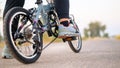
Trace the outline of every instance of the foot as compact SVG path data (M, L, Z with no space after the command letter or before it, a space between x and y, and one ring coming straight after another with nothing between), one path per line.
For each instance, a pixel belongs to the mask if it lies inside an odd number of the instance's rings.
M63 21L62 24L59 24L58 29L59 27L58 32L58 38L65 38L75 36L79 36L79 33L76 32L76 30L73 25L68 22L70 21L66 21L64 22L68 24L67 26L65 23L65 26Z
M7 59L12 59L13 57L10 50L9 49L9 48L5 45L3 49L2 56L2 58Z

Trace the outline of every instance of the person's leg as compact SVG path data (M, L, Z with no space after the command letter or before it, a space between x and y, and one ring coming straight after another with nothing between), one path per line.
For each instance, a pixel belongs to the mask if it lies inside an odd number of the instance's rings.
M23 7L24 3L25 0L7 0L5 6L3 16L3 20L6 14L11 8L19 6L17 7ZM10 51L7 46L8 45L5 45L2 53L2 57L5 58L9 58L7 59L12 58L11 52ZM13 25L17 25L17 22L19 21L14 21L15 24ZM12 31L15 31L17 27L14 27L16 28Z
M69 0L54 0L55 4L55 8L58 15L59 19L65 18L69 18Z
M69 0L54 0L55 4L55 8L61 23L61 24L66 25L68 25L68 23L64 23L64 21L68 21L69 19Z
M55 6L56 11L60 20L60 25L57 27L59 28L58 31L59 32L58 37L60 38L64 38L73 36L77 33L75 33L76 31L74 27L70 25L69 12L69 0L54 0Z
M8 11L9 10L14 7L18 7L16 6L21 7L23 7L25 0L6 0L6 2L3 14L3 20L5 15Z

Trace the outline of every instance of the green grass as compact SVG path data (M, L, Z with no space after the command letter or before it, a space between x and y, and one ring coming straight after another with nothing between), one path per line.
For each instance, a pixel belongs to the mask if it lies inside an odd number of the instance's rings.
M46 42L44 43L52 41L55 37L51 36L53 37L50 37L46 34L48 33L44 33L43 37L43 41ZM62 42L62 39L57 38L55 41L56 42Z
M0 48L3 48L5 44L3 41L1 42L0 43Z

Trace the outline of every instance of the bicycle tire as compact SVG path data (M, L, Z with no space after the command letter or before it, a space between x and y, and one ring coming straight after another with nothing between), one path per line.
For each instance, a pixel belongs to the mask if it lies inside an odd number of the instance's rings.
M15 42L13 42L13 37L10 31L12 30L9 28L13 28L9 26L12 26L10 25L11 21L11 20L14 16L15 14L20 13L20 12L25 14L28 15L30 14L27 10L21 7L15 7L11 9L7 12L7 13L4 19L3 28L5 41L9 49L11 50L14 57L15 58L19 61L25 64L35 63L33 62L37 61L41 54L41 52L36 52L36 54L30 57L25 57L20 54L15 47L16 43L15 45ZM41 40L41 43L39 43L40 46L44 44L43 43ZM42 33L41 36L40 34L41 38L40 39L42 40Z
M72 23L72 24L76 26L77 31L79 34L79 36L75 36L71 37L76 39L71 40L68 40L68 43L72 51L76 53L79 53L82 47L82 40L81 36L80 31L77 25L73 20ZM75 46L76 46L76 47L75 48Z

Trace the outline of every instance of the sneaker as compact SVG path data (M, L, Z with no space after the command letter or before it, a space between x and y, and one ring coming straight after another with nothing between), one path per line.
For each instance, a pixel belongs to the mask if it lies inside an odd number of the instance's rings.
M59 27L58 32L58 38L63 38L75 36L79 36L79 33L77 33L75 28L74 28L72 24L68 24L70 25L68 26L67 27L61 24L59 24L58 29Z
M8 48L6 44L3 49L2 56L2 58L7 59L12 59L13 57L10 50Z

